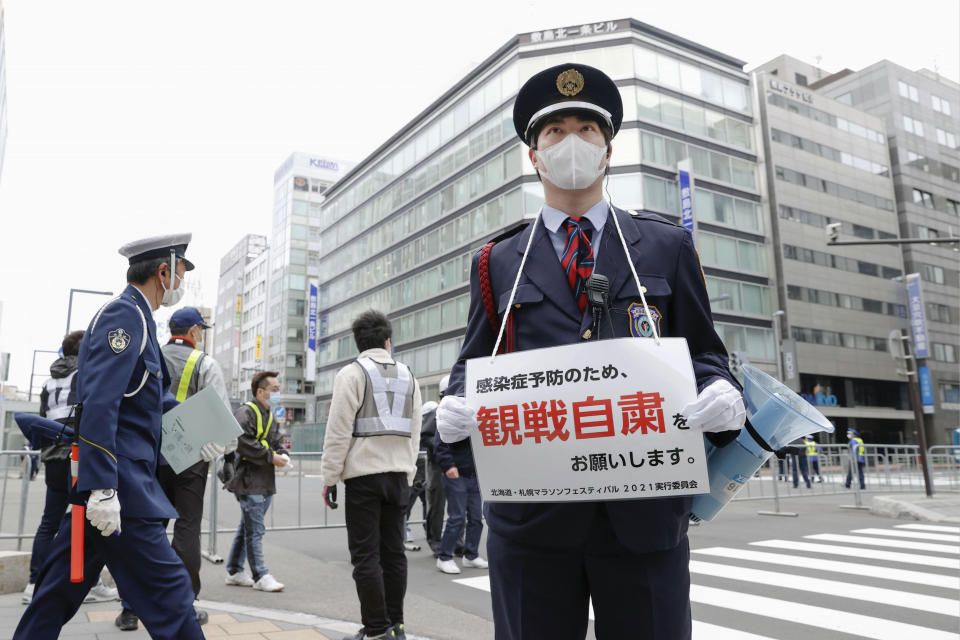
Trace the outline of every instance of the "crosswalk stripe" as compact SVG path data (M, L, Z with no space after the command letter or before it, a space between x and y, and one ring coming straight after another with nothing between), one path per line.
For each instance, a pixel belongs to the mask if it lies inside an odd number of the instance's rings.
M773 640L772 638L732 629L708 623L692 620L692 638L695 640Z
M488 592L490 592L490 584L488 575L479 576L470 578L454 579L453 582L458 584Z
M796 575L786 576L782 573L714 563L690 560L690 570L692 574L699 574L766 585L812 592L919 610L924 612L955 615L958 609L958 605L955 599L924 595L889 589L859 585L851 583Z
M892 547L900 549L909 549L919 551L925 551L954 554L960 555L960 545L946 545L890 539L875 538L864 536L853 536L838 534L823 533L803 536L808 539L864 545L886 547Z
M956 634L910 624L816 606L700 585L691 585L691 600L695 602L768 617L783 621L789 621L876 640L901 640L905 638L922 638L926 640L956 640Z
M849 574L861 577L870 577L902 582L954 589L960 589L960 577L936 574L864 564L823 559L809 556L800 556L724 547L715 547L702 549L692 549L691 553L734 559L743 560Z
M866 528L862 529L851 530L851 533L884 536L899 538L908 538L925 540L960 543L960 535L954 535L948 534L913 531L906 531L875 528Z
M886 560L935 567L940 567L952 569L960 569L960 563L957 559L940 557L861 548L854 548L837 545L830 545L784 540L768 540L749 543L754 545L784 549L850 557L854 556L858 559L869 559Z
M948 533L960 533L960 527L936 525L916 524L903 524L899 525L894 525L895 528L902 529L908 529L924 531L932 531Z

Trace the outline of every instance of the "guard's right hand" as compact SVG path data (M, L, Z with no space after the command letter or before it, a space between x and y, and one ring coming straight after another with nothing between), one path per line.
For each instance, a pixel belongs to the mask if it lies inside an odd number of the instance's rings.
M272 462L275 467L283 467L290 463L290 459L287 455L283 454L279 454L275 453L273 457Z
M121 521L120 516L120 505L116 489L100 489L92 490L86 506L86 516L90 523L99 530L103 536L110 536L115 532L119 533Z
M477 427L476 410L469 406L462 397L452 396L444 396L440 402L436 411L436 419L437 429L442 441L446 443L458 442L469 437L471 432Z
M322 493L323 499L327 507L334 510L338 508L337 499L337 485L328 485L323 487Z

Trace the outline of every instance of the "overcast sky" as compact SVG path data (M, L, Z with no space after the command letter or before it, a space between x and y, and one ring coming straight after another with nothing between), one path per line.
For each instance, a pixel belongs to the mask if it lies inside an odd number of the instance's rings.
M960 4L955 0L915 0L898 3L808 0L803 2L733 1L642 2L631 0L533 2L512 0L404 2L336 2L332 0L232 0L148 1L4 0L9 134L0 189L0 302L0 351L12 352L10 382L26 390L34 349L56 349L65 331L69 288L118 291L124 286L125 262L115 250L130 239L167 232L193 231L190 256L195 263L193 302L214 306L220 257L246 233L269 234L273 172L294 149L354 162L362 159L516 33L632 17L747 61L749 69L783 52L834 71L846 67L859 69L885 57L912 70L927 66L956 81L960 75ZM84 328L105 298L81 294L75 298L72 328ZM38 371L45 375L49 360L38 358Z

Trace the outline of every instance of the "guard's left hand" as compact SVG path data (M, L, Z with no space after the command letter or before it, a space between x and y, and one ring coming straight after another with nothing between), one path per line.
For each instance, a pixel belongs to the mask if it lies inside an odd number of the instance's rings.
M224 454L228 454L236 450L238 446L238 438L235 437L224 445Z
M201 450L200 450L202 458L205 462L209 462L224 453L224 446L214 442L209 442L201 446Z
M719 379L704 388L695 401L688 404L681 409L680 413L687 417L687 426L691 429L695 429L704 432L718 432L741 429L745 423L746 415L742 394L727 380Z

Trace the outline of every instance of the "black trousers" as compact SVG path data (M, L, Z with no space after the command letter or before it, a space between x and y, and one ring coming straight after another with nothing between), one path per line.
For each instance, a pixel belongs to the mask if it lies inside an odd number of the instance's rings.
M446 505L445 494L441 481L442 471L438 463L430 461L428 457L426 464L426 519L427 541L430 546L431 550L437 551L441 540L445 509Z
M173 549L183 562L190 577L195 596L199 594L201 587L200 575L201 559L201 545L200 538L205 492L209 463L202 460L176 475L168 465L159 465L158 470L158 479L167 497L176 509L179 517L175 522L172 543Z
M409 490L405 473L389 472L352 478L345 481L345 515L349 549L354 570L353 574L361 609L361 619L366 635L379 635L394 625L403 623L403 604L407 581L407 561L403 544L404 540L405 515Z

